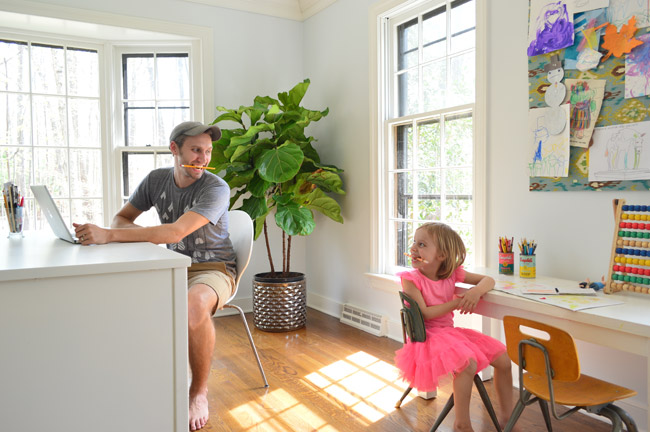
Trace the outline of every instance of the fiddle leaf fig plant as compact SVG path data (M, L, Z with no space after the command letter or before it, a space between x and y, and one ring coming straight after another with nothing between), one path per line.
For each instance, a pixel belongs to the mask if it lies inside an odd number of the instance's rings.
M248 213L254 223L256 240L263 232L272 275L290 273L291 238L296 235L307 236L315 229L314 211L318 211L335 221L343 223L340 205L329 194L345 194L340 175L342 170L332 165L323 164L317 151L312 144L316 138L305 135L305 129L313 122L319 121L330 113L328 108L322 111L306 109L300 105L310 84L308 78L287 92L278 93L277 99L267 96L254 97L253 105L231 109L219 106L217 110L221 113L211 124L219 124L222 131L222 137L214 142L211 166L220 172L234 193L230 203L230 209L244 196L240 209ZM281 271L276 272L272 257L268 234L267 217L273 214L276 225L282 230L282 252L283 262ZM220 125L225 122L236 123L235 127L227 128Z

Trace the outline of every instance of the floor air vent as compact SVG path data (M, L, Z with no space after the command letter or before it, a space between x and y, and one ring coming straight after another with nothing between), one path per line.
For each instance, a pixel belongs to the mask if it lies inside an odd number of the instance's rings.
M344 304L341 317L341 322L366 331L377 336L385 336L387 331L387 318L383 316L370 312L364 310L349 304Z

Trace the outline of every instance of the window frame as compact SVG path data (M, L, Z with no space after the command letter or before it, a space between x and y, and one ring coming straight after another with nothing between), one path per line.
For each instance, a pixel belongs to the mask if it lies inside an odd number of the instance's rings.
M393 269L389 263L393 256L391 250L389 214L391 198L388 177L392 136L391 129L396 122L390 115L392 98L395 83L392 72L392 62L397 61L396 51L391 53L389 20L402 22L406 22L426 10L434 9L446 1L416 0L385 0L373 8L369 14L370 44L370 116L371 178L375 180L371 185L371 262L370 275L389 275ZM474 242L474 263L476 267L485 267L486 247L486 147L487 139L486 119L487 81L486 77L487 65L487 47L486 43L487 29L487 0L476 0L475 92L473 128L474 140L473 182L474 198L473 222ZM421 117L435 114L438 110L427 113L419 113L415 116L406 116L399 118L402 123L416 117ZM381 288L381 278L371 277L371 282Z

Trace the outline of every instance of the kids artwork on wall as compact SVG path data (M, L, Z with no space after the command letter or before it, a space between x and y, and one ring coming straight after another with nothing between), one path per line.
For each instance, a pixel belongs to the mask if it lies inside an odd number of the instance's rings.
M529 69L529 138L530 154L528 165L531 191L608 190L650 190L650 15L649 0L530 0L528 44L527 49Z

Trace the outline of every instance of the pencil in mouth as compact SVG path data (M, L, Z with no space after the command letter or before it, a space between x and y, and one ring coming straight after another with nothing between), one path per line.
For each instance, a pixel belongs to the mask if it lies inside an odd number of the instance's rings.
M207 166L186 165L180 165L183 167L199 169L204 169L213 170L216 168Z
M404 255L409 257L413 259L412 260L421 262L425 263L429 263L428 261L423 259L420 257L414 257L410 254L405 252Z

